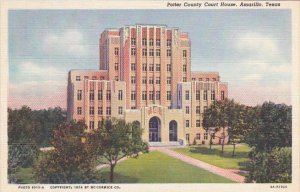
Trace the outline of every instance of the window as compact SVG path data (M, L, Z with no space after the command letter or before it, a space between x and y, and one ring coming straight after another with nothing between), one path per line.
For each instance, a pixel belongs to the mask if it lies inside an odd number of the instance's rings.
M136 107L134 106L132 106L131 109L136 109Z
M131 71L136 71L136 64L135 63L131 63Z
M100 76L100 80L104 80L106 78L104 76Z
M160 69L160 64L156 64L156 71L160 71L161 67Z
M167 91L167 100L171 100L171 91Z
M89 112L90 115L94 115L94 107L90 107Z
M142 82L143 84L147 84L147 77L143 76L142 78Z
M160 49L156 49L156 56L159 57L160 57Z
M89 79L89 77L88 76L84 76L84 79Z
M111 107L107 107L106 110L106 115L111 115Z
M196 114L200 114L200 106L196 106Z
M114 51L114 53L116 56L119 55L119 48L115 48Z
M189 134L186 134L186 140L188 143L190 139L189 138Z
M156 100L160 100L160 91L156 91Z
M186 72L187 71L187 67L184 63L183 68L183 72Z
M189 106L186 106L186 114L189 114Z
M136 45L136 39L135 38L131 38L131 45L134 46Z
M145 62L142 66L142 69L144 72L147 71L147 64Z
M167 57L171 57L171 50L169 48L167 51Z
M154 51L155 50L151 49L149 51L149 56L153 57L154 55Z
M148 92L144 91L142 93L142 100L147 100L147 93Z
M160 77L156 77L156 84L160 84Z
M183 77L183 82L187 82L187 77Z
M77 93L77 100L82 100L82 90L78 90Z
M196 120L196 127L200 127L200 120Z
M80 76L76 76L76 81L80 81Z
M204 112L206 112L207 108L207 106L204 106Z
M154 100L154 95L153 91L150 91L149 94L149 100Z
M134 56L136 55L136 49L135 48L131 48L131 55Z
M192 78L192 81L195 81L196 79L197 78Z
M144 38L142 40L142 45L145 46L147 45L147 40L148 39Z
M160 46L160 39L156 39L156 46Z
M187 56L187 51L185 50L183 50L183 58L186 58Z
M200 100L200 91L198 91L200 90L196 91L196 100Z
M204 140L207 140L208 138L208 133L206 131L204 134Z
M102 115L103 114L103 110L102 107L98 107L98 115Z
M189 91L185 91L185 94L186 100L189 100Z
M171 64L167 64L167 71L170 72L171 70Z
M200 140L200 133L196 133L196 140Z
M199 77L199 81L202 81L204 79L200 78Z
M153 84L153 77L150 77L149 80L149 84Z
M121 115L123 114L123 108L119 106L118 109L118 114Z
M89 123L89 127L90 129L94 129L94 121L90 121Z
M122 90L119 90L118 93L118 100L122 100L123 98L123 94Z
M147 49L142 49L142 56L147 56Z
M181 100L181 91L179 91L178 94L178 99Z
M118 81L119 79L119 77L117 76L115 76L115 81Z
M211 100L215 100L215 91L211 91Z
M206 100L207 100L207 91L204 91L203 95L203 99Z
M216 78L214 78L211 80L216 81Z
M171 43L171 39L167 39L167 47L171 47L172 41Z
M102 90L98 90L98 100L102 100Z
M91 101L94 100L94 90L90 90L90 93L89 98Z
M154 64L150 64L149 67L149 71L154 71Z
M82 114L82 107L77 107L77 114L80 115Z
M96 76L92 76L92 80L96 80Z
M136 83L136 79L135 76L131 76L131 83L134 84Z
M109 90L107 90L106 96L106 100L110 100L111 98L111 91Z
M136 100L136 92L135 91L131 91L131 100L134 100L132 101Z
M210 79L208 78L206 78L206 81L210 81Z
M189 120L186 120L186 127L189 127Z
M171 77L167 77L167 84L171 84Z
M224 91L221 91L221 100L224 100L225 98L225 96Z
M153 39L149 39L149 45L152 46L153 46L154 42Z

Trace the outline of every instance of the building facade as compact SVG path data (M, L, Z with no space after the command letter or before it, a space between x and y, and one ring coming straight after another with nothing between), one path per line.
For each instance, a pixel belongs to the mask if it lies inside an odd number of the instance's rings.
M228 97L228 84L220 81L220 75L216 72L191 72L191 41L186 33L180 32L178 28L168 28L164 25L134 25L132 26L125 26L119 29L107 29L101 34L99 44L100 65L98 70L70 70L68 78L68 96L67 115L68 121L84 119L89 129L96 129L101 121L108 118L122 118L129 122L138 122L143 129L143 137L145 141L165 144L176 143L192 144L197 143L208 143L211 135L202 128L203 113L214 100L222 100ZM222 142L220 136L224 132L217 132L213 139L214 143Z

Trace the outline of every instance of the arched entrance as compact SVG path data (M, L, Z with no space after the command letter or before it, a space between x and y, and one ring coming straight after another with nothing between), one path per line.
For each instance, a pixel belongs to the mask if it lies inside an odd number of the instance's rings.
M153 117L149 120L149 142L160 142L161 140L161 123L159 118L155 116Z
M177 141L177 122L175 120L171 120L173 121L170 121L169 126L169 141Z

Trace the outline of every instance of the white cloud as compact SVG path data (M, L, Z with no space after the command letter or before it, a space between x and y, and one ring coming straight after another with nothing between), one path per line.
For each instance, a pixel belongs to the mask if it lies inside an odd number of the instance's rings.
M90 52L89 51L84 40L83 34L80 32L76 30L71 30L61 33L56 33L58 34L52 33L46 34L44 38L43 45L43 49L46 53L58 55L68 55L76 57L84 56L88 54Z

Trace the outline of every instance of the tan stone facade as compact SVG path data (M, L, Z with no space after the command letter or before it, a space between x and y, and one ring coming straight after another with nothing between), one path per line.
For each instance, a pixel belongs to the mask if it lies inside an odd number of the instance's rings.
M129 122L138 121L143 129L143 137L144 141L163 143L178 142L187 144L200 143L208 143L210 134L205 132L202 126L202 113L213 101L227 98L228 94L227 84L221 82L218 72L191 72L191 43L187 33L182 33L176 28L171 29L163 25L135 25L133 26L126 26L119 29L107 29L101 35L99 43L100 53L100 70L88 71L71 70L69 74L68 87L68 120L75 120L84 119L90 130L97 128L100 121L106 118L124 118ZM220 142L218 135L222 135L220 131L212 142L216 143Z

